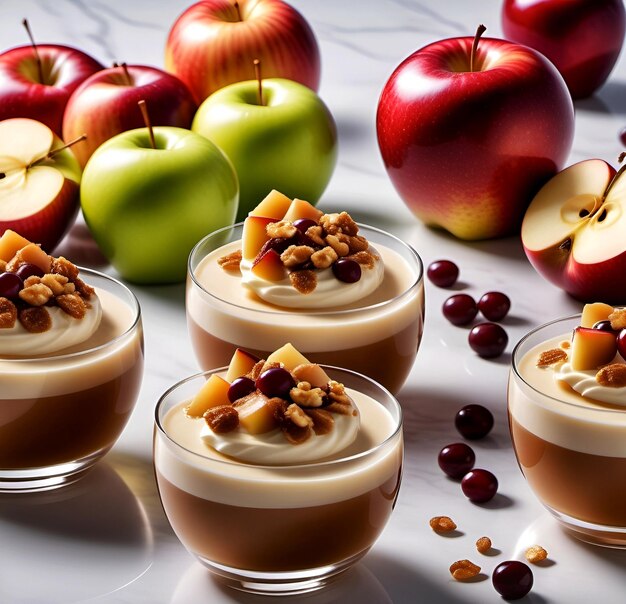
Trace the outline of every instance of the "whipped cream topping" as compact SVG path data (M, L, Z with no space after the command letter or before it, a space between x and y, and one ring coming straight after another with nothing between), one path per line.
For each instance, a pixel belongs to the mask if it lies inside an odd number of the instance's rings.
M240 461L263 465L292 465L317 461L336 455L353 443L357 437L360 426L360 415L347 415L333 414L334 424L333 428L329 433L321 435L312 434L306 441L296 445L289 443L279 428L262 434L250 434L240 427L233 431L219 434L212 431L207 425L203 426L200 436L206 445L225 455Z
M243 285L254 292L258 297L267 302L281 307L294 308L318 309L348 305L366 297L375 291L383 281L384 275L384 264L379 253L370 245L368 250L376 259L373 268L361 266L362 271L360 279L353 283L346 283L339 280L335 277L331 268L319 270L313 270L317 278L317 285L313 292L306 294L299 293L293 286L289 278L276 282L260 278L251 271L253 261L247 260L242 260L240 267Z
M564 362L555 372L554 376L557 381L565 383L578 393L583 396L593 400L609 404L626 407L626 387L612 387L601 385L596 379L596 371L592 371L573 370L570 362Z
M93 294L89 300L89 306L83 318L77 319L68 314L59 307L54 306L46 308L51 318L51 328L41 333L32 333L26 330L18 320L13 327L0 329L0 355L31 356L38 356L55 352L82 343L92 336L99 326L102 315L102 308L97 295Z

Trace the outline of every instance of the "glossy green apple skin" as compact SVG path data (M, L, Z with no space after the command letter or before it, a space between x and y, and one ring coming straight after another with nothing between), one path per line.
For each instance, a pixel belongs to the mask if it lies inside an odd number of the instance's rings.
M239 189L236 174L228 158L211 142L188 130L171 127L156 127L154 131L156 149L151 149L148 130L144 128L121 133L100 146L86 165L81 186L81 205L85 219L100 249L124 279L140 284L158 284L179 282L185 279L187 258L193 246L208 233L233 223L237 210Z
M237 221L241 220L274 188L292 198L298 197L314 204L319 200L332 175L337 160L337 131L332 115L321 99L311 89L292 81L278 78L263 80L264 105L258 105L258 83L254 81L235 83L215 92L202 103L193 121L192 130L206 137L222 149L231 160L239 177L240 189L240 201Z

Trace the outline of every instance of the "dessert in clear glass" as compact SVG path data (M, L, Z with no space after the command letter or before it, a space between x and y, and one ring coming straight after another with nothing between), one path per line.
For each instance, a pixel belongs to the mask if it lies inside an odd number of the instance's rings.
M143 373L143 338L139 304L128 288L109 276L87 269L80 269L62 257L54 258L12 231L7 231L0 240L0 401L0 491L6 492L44 490L58 487L76 480L110 449L121 433L135 405Z
M584 541L604 546L626 548L626 377L626 338L619 335L626 324L626 312L598 303L585 306L582 314L557 320L533 330L520 341L514 351L508 390L508 405L510 430L518 463L531 489L548 510L575 536Z
M394 393L399 390L412 368L422 335L424 314L423 268L420 258L411 247L390 234L372 227L355 224L346 212L325 215L303 200L290 200L274 190L242 223L213 232L198 243L189 258L186 308L190 336L201 368L205 370L226 364L237 347L242 347L262 358L289 340L312 361L348 368L373 378Z
M388 391L368 378L351 371L309 363L288 344L264 361L238 350L227 367L198 374L176 384L162 396L155 411L154 462L161 501L171 525L184 546L225 584L242 591L273 594L293 594L316 590L364 556L381 533L393 509L400 487L403 453L401 406Z

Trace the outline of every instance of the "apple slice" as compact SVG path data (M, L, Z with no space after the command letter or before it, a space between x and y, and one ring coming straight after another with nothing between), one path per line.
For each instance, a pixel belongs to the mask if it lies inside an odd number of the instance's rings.
M590 303L583 306L580 327L591 328L598 322L608 320L608 316L614 311L614 307L604 303Z
M292 372L297 381L305 381L310 383L312 387L317 387L322 388L328 385L331 379L325 371L318 365L314 363L307 363L296 366L292 371Z
M266 362L282 363L282 364L286 370L291 371L300 365L306 364L310 364L310 361L305 357L290 343L287 343L269 355Z
M272 190L253 210L249 212L249 216L253 216L270 217L277 221L281 220L288 210L292 203L290 198L276 190Z
M235 406L239 414L239 422L241 427L251 434L258 434L270 431L277 427L277 423L274 415L274 411L272 406L268 404L270 398L259 392L258 392L245 399L240 403Z
M31 242L17 233L10 229L7 229L0 238L0 260L7 262L11 260L19 250L31 243Z
M202 417L209 408L224 405L231 405L230 401L228 397L228 391L230 383L216 374L212 374L195 396L187 407L186 410L187 415L194 418Z
M299 199L294 199L289 208L285 214L283 219L292 222L299 219L311 219L317 222L323 214L323 212L319 210L307 201Z
M254 366L260 359L246 351L240 348L237 348L234 353L229 364L229 365L225 379L230 383L237 378L245 375L251 371Z
M50 273L51 263L50 258L46 252L39 246L33 243L30 243L16 252L14 259L19 260L18 264L29 263L38 267L45 273Z
M267 233L267 225L277 221L273 218L258 216L248 216L244 222L242 236L242 257L246 260L253 260L256 256L266 241L270 239Z
M287 277L287 272L284 265L281 260L279 255L274 249L269 249L252 264L251 272L260 278L270 281L275 282L281 281Z
M610 363L614 358L617 351L617 340L614 333L583 327L579 327L574 330L570 359L572 369L584 371L587 370L596 370L601 366Z

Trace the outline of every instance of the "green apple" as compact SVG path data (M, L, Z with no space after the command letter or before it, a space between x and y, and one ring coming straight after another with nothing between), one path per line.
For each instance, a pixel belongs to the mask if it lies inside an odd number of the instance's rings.
M155 149L151 146L149 130L145 128L128 131L113 137L97 149L84 168L80 194L84 217L100 249L123 278L136 283L151 284L179 282L185 279L187 258L193 246L208 233L233 223L237 210L239 188L236 174L229 160L221 150L205 138L185 129L172 127L154 127Z
M285 79L271 78L262 80L263 104L259 103L258 93L259 83L255 80L236 83L216 91L203 102L197 112L192 125L192 130L208 138L223 150L232 162L239 177L240 201L237 219L241 220L274 188L290 197L303 199L316 204L331 178L337 157L337 137L335 123L329 110L320 98L310 89L298 83Z

